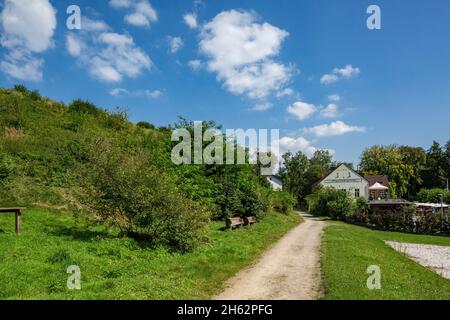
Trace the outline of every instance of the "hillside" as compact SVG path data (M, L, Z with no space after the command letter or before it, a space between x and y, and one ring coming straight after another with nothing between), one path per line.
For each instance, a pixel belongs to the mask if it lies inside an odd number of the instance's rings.
M85 101L76 101L68 105L42 97L36 92L30 92L25 88L17 86L16 90L0 89L0 204L4 206L11 205L39 205L66 208L75 202L73 193L79 185L77 179L82 172L83 166L88 159L92 142L98 139L106 139L113 142L128 152L141 148L151 148L152 161L157 165L166 167L170 165L167 151L170 141L169 131L162 129L152 129L152 125L147 125L148 129L129 123L124 112L109 113Z

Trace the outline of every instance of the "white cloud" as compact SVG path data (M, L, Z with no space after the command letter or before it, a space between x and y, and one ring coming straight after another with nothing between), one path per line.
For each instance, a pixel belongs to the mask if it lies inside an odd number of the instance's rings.
M68 32L66 39L66 46L70 55L76 58L79 63L87 68L90 74L95 78L105 82L119 82L125 77L129 77L133 78L152 67L152 62L149 56L143 50L136 46L133 39L130 35L111 32L109 27L104 22L87 19L88 23L86 28L82 28L78 36Z
M112 7L117 8L129 8L131 5L131 1L129 0L110 0L109 3Z
M68 34L66 38L66 46L68 51L70 55L74 57L78 57L81 53L84 44L76 35L72 34Z
M338 116L339 114L339 109L337 105L332 103L333 104L330 104L326 107L321 110L320 113L322 117L329 118L334 118Z
M171 53L175 53L182 48L184 44L183 40L179 37L173 37L169 36L168 38L169 44L169 48Z
M154 99L161 97L163 93L159 90L140 90L130 91L126 89L122 88L115 88L110 90L109 94L114 97L126 96L135 97L144 97Z
M276 96L279 98L287 96L291 96L295 94L295 91L291 88L286 88L282 90L278 92L277 92Z
M202 61L198 60L192 60L188 62L188 66L193 70L195 71L201 69L203 65Z
M306 103L301 101L297 101L291 105L287 108L288 113L289 113L294 116L298 119L300 120L304 120L308 118L317 111L317 107L315 105Z
M41 81L43 76L42 73L43 59L36 57L36 53L41 53L53 46L53 37L57 22L56 19L56 11L48 0L5 0L1 14L0 12L1 28L1 45L8 50L0 64L0 69L9 76L22 80L37 81Z
M334 68L333 72L330 74L326 74L322 76L320 80L321 84L327 85L338 81L343 78L349 79L357 76L361 73L359 68L355 68L351 65L348 65L343 68Z
M16 50L8 53L5 57L0 63L0 68L3 72L12 77L20 80L27 81L33 81L38 82L42 80L43 76L42 67L44 62L42 59L34 57L29 51L23 50L16 48Z
M310 141L309 141L303 137L291 138L293 137L284 137L272 143L274 146L278 147L281 155L286 154L284 153L290 152L294 154L300 151L304 153L308 156L311 157L318 149L312 145ZM281 161L281 156L280 159Z
M257 104L251 109L254 111L262 111L260 112L268 110L273 106L271 103L267 102L263 103Z
M183 18L184 21L187 26L192 29L197 29L198 25L197 18L197 14L193 13L187 13L189 14L185 14Z
M332 94L334 95L329 95L328 98L331 102L332 101L337 102L341 100L341 99L340 95L336 94Z
M200 50L209 58L208 65L208 70L217 73L218 80L223 81L226 88L234 94L244 94L251 98L261 99L266 97L274 91L282 90L284 85L290 80L292 68L272 60L279 53L282 42L288 36L288 32L273 26L268 23L258 23L255 15L245 11L230 10L221 12L214 19L203 26L201 33Z
M354 132L364 132L367 130L363 127L353 126L348 125L341 121L337 121L330 124L326 124L317 126L312 128L305 129L304 131L308 133L312 133L318 137L322 137L339 136L349 133Z
M156 11L148 0L131 1L129 0L112 0L108 3L114 8L119 9L131 9L131 12L127 14L124 18L125 22L131 25L141 27L149 27L152 23L156 23L158 20L158 15Z

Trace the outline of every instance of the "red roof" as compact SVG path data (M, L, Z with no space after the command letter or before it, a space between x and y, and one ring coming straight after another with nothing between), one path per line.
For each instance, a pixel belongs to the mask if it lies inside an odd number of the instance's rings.
M379 183L384 186L389 187L389 183L388 178L386 175L369 175L365 176L365 178L369 183L369 188L377 183Z

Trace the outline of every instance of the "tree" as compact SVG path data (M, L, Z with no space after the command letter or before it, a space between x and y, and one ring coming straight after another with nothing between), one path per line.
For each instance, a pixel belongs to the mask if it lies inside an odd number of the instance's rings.
M420 147L400 146L398 149L402 157L403 163L409 165L412 170L412 174L410 177L408 184L408 196L410 197L415 195L419 191L423 181L422 177L422 173L425 167L426 161L426 154L424 149Z
M424 171L422 176L424 181L423 185L427 188L444 188L446 185L446 168L448 160L447 161L446 155L438 142L434 141L427 153L427 157Z
M284 184L284 188L290 193L296 197L299 203L303 200L305 196L309 194L307 186L308 185L307 172L309 168L310 163L308 157L300 151L294 155L289 152L283 155L284 165L280 170L279 174Z
M294 157L291 153L287 153L283 156L284 162L284 167L281 168L280 175L282 177L286 190L295 196L299 203L303 202L306 196L312 193L315 185L323 178L327 175L332 163L332 157L328 150L317 150L311 159L301 152L298 152Z
M404 163L402 154L400 152L397 146L374 146L365 150L361 156L360 169L366 175L374 175L378 174L382 175L386 175L389 177L391 197L404 196L407 192L409 183L414 171L410 164Z

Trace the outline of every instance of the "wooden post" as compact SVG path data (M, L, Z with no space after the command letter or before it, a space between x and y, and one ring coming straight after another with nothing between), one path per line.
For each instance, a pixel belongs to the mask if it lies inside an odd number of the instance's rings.
M15 215L15 220L16 234L19 235L20 235L21 221L21 210L16 210Z

